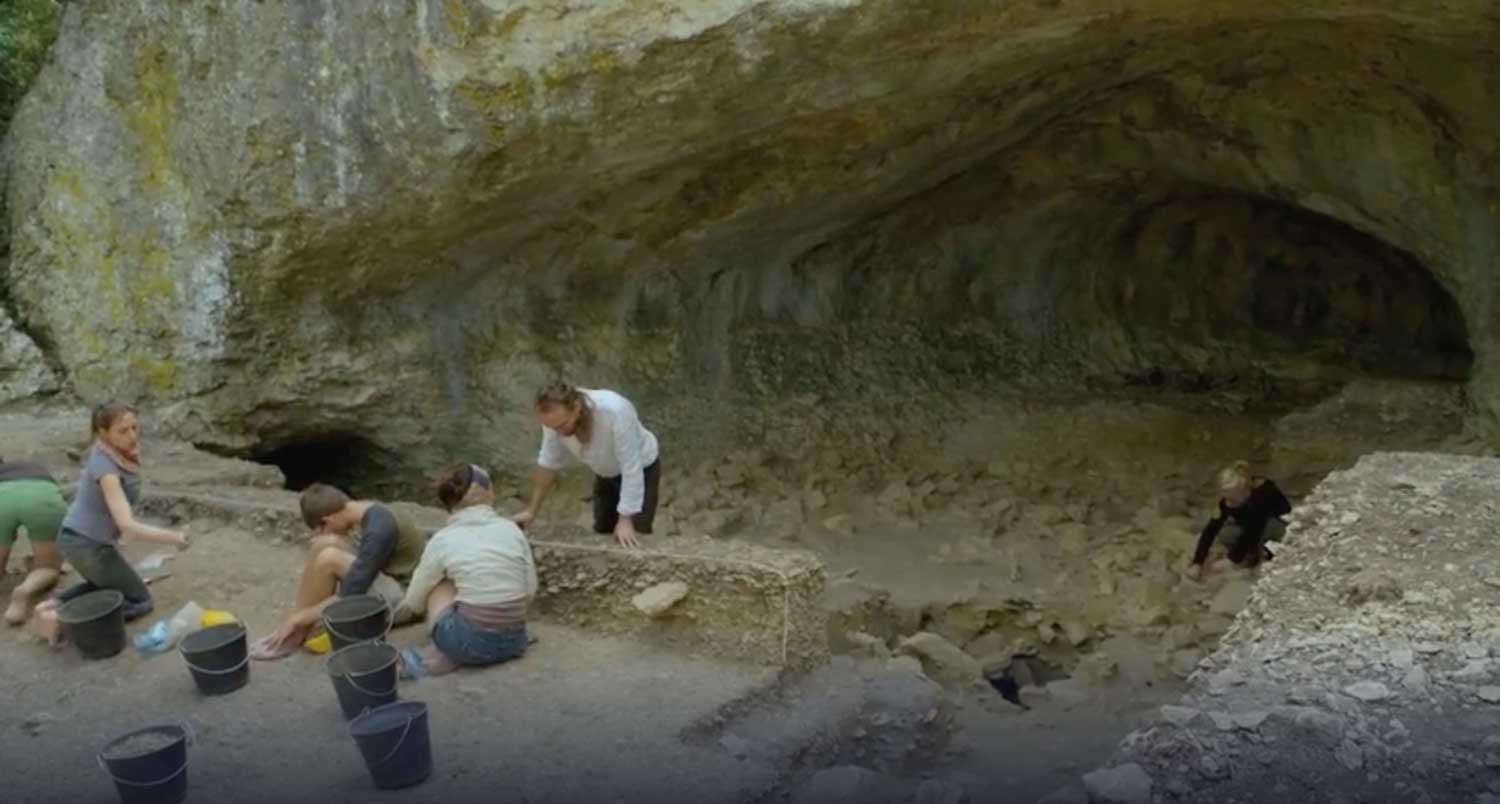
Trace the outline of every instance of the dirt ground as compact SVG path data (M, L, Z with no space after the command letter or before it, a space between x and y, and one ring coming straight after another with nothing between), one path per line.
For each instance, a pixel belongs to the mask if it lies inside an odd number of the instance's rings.
M690 746L676 737L689 724L770 680L765 669L648 652L637 644L540 624L534 627L540 639L523 659L502 667L467 671L402 687L401 697L428 703L436 768L426 785L386 797L393 801L563 801L662 800L745 801L776 782L776 769L735 760L717 749ZM200 697L179 653L142 657L131 648L109 661L85 661L69 646L55 652L17 630L5 632L0 695L7 702L0 734L7 802L114 801L115 791L94 757L111 737L157 722L187 721L197 736L188 767L192 800L217 802L296 801L353 802L367 800L373 790L358 751L345 726L321 658L306 653L275 663L252 663L250 685L226 697ZM153 585L159 611L127 628L132 636L188 601L233 612L257 635L270 628L291 590L296 550L268 545L244 531L207 522L188 522L196 544L169 564L173 575ZM422 637L419 626L394 631L392 642L411 645ZM129 549L134 560L154 551Z
M780 475L751 461L675 475L664 490L664 537L716 538L813 549L828 563L831 577L847 574L891 591L913 628L953 629L944 609L975 582L1027 597L1043 613L1005 623L1036 635L1073 616L1085 624L1089 637L1078 647L1054 642L1043 651L1065 668L1090 653L1107 653L1114 671L1106 678L1027 689L1025 712L978 688L948 690L956 731L939 752L878 769L911 781L934 774L964 788L974 802L1035 800L1110 756L1123 736L1184 688L1166 660L1188 643L1196 657L1210 650L1246 593L1223 578L1201 585L1182 582L1177 572L1211 498L1211 475L1228 457L1252 457L1295 494L1368 448L1431 448L1454 435L1443 417L1412 414L1430 403L1377 390L1274 419L1118 402L994 409L938 443L947 466L918 465L900 455L857 471L838 466ZM521 662L403 687L403 695L430 704L437 771L427 785L387 796L391 801L771 801L808 771L799 750L758 760L711 740L683 740L684 730L772 682L767 668L695 657L542 621L534 627L542 639ZM106 662L84 662L69 648L54 653L18 631L0 632L0 697L7 701L0 736L8 802L113 801L113 788L93 756L112 736L155 722L186 719L198 734L189 770L194 800L359 801L373 791L317 656L253 665L251 686L223 699L201 699L177 653L141 659L133 650ZM154 586L158 611L130 628L132 636L189 601L235 612L256 636L271 627L291 593L300 554L295 544L276 544L233 522L201 520L185 523L196 545L168 563L173 575ZM216 495L255 500L283 497L275 470L209 456L183 445L154 442L147 421L148 484L206 488ZM76 475L82 413L0 414L0 439L7 455L42 459L66 482ZM1161 605L1167 619L1136 627L1108 622L1115 610ZM832 700L809 687L798 705L837 720ZM565 522L586 511L586 503L563 498L551 515ZM798 498L791 524L763 516ZM420 628L396 631L398 645L419 640ZM1014 510L996 519L993 501L1014 500ZM983 620L965 650L985 641ZM136 559L158 549L126 549ZM858 729L841 737L858 746ZM19 579L0 580L1 594Z

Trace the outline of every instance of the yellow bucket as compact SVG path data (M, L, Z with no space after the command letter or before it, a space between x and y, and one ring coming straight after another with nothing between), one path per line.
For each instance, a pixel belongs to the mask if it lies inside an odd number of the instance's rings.
M205 628L226 623L235 622L236 618L229 612L221 610L205 610L200 617L200 621L201 627Z
M331 639L326 631L316 636L309 639L304 642L303 647L308 650L316 654L323 654L331 650Z

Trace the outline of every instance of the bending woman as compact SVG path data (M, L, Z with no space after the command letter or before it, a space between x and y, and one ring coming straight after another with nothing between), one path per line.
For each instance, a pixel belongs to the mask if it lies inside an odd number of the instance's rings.
M1217 515L1208 522L1200 535L1189 571L1189 577L1198 578L1205 574L1205 563L1216 536L1226 549L1226 556L1206 566L1209 573L1232 566L1255 567L1266 557L1264 545L1266 541L1280 541L1285 533L1285 523L1279 518L1290 512L1292 506L1276 485L1267 478L1251 475L1249 462L1238 461L1221 471L1219 476L1220 492Z
M58 484L45 467L35 463L7 462L0 457L0 576L4 573L13 545L21 528L25 528L31 551L31 561L26 577L11 593L11 602L3 617L8 625L17 626L23 624L30 613L34 597L48 591L59 580L61 563L55 541L67 508Z
M91 422L94 441L85 459L74 498L63 521L57 543L62 555L85 581L58 594L55 600L41 604L50 608L98 589L116 589L125 596L124 615L126 621L141 617L153 610L153 602L147 586L117 548L122 536L187 549L190 539L183 533L151 526L136 520L131 507L140 500L139 430L135 410L125 404L110 403L95 408Z
M439 500L451 514L447 524L429 540L396 615L428 613L432 643L419 649L407 648L402 651L404 677L413 678L450 672L458 667L492 665L521 657L527 646L526 613L537 588L537 576L530 545L520 527L494 511L495 494L487 472L468 463L457 468L439 487Z

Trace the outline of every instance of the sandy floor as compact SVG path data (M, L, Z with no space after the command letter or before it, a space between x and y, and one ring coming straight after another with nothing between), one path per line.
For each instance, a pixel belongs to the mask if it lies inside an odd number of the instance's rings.
M774 782L773 769L733 759L720 751L687 746L676 737L684 727L767 680L765 670L649 653L637 645L541 624L535 628L541 639L521 661L507 666L458 674L402 687L402 697L428 703L436 769L426 785L385 797L393 801L575 801L644 800L643 791L656 791L658 800L740 801ZM7 802L112 801L116 794L94 755L113 736L156 722L186 720L198 735L188 771L194 801L362 801L373 791L361 758L346 729L320 658L306 653L278 663L253 663L250 686L225 697L201 698L177 652L143 659L131 649L109 661L85 662L70 646L55 653L16 630L4 633L0 697L7 702L0 734ZM279 601L290 592L297 551L267 544L240 530L188 523L199 542L170 564L174 575L156 584L159 616L167 616L186 601L234 611L258 634L273 624ZM420 639L420 628L406 628L392 635L398 645ZM132 635L148 627L149 619L129 626Z
M689 744L678 738L683 728L767 681L765 670L652 651L642 645L540 623L533 629L543 638L520 663L403 687L403 696L430 704L437 769L428 784L382 797L395 801L749 801L768 790L786 769L734 756L712 741ZM0 763L4 802L115 801L115 793L94 755L112 737L150 723L185 719L199 735L189 768L193 801L361 801L374 793L354 743L347 735L320 658L305 654L276 664L253 664L251 686L223 699L201 699L177 653L142 659L131 650L107 662L83 662L71 648L54 653L14 630L0 633ZM1040 411L974 427L987 437L948 443L955 455L983 464L998 457L1025 468L1006 490L1027 505L1064 507L1089 499L1110 510L1090 523L1076 566L1040 552L1026 566L1025 581L1087 578L1097 552L1109 550L1123 521L1155 494L1196 513L1203 505L1203 482L1226 455L1269 455L1272 471L1296 487L1378 440L1431 440L1433 436L1381 424L1382 434L1341 442L1330 435L1347 429L1336 410L1311 422L1277 422L1270 446L1257 447L1266 430L1227 418L1150 414L1104 405L1081 411ZM964 703L956 718L962 727L942 767L926 768L963 783L974 801L1031 801L1106 758L1146 711L1177 696L1175 681L1122 671L1123 679L1086 697L1039 698L1028 713L982 695ZM1054 542L1055 527L1013 528L1000 539L976 538L934 510L915 528L886 520L873 508L853 535L819 527L825 512L811 518L796 543L824 554L834 575L847 568L892 591L908 606L944 599L965 581L1002 579L1029 539ZM188 601L235 612L256 636L273 625L290 595L301 552L220 522L187 523L196 546L169 563L173 576L157 584L158 612L129 628L132 636ZM185 484L239 497L282 497L272 471L163 444L152 452L154 487ZM0 414L0 439L9 451L45 460L66 482L80 440L76 415L17 416ZM1206 609L1217 588L1181 586L1173 592ZM830 493L830 505L867 507L879 494L856 489L849 501ZM558 504L555 516L566 521L586 509L577 500ZM750 509L766 503L752 487L735 492ZM942 508L959 511L985 502L960 495ZM420 628L394 633L397 644L418 641ZM1100 591L1075 590L1079 603L1097 602ZM1187 528L1169 538L1191 543ZM127 550L136 559L157 549ZM0 580L2 594L19 579ZM1111 650L1126 665L1129 651Z

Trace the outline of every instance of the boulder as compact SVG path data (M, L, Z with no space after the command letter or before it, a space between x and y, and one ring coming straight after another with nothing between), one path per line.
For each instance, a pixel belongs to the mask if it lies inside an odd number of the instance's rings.
M689 589L687 584L675 581L657 584L643 591L632 598L632 604L640 611L653 618L661 617L687 596Z
M1106 769L1097 770L1085 775L1083 780L1090 804L1146 804L1151 801L1152 779L1140 765L1131 763Z
M967 685L982 679L982 669L978 661L938 634L927 632L920 632L900 642L898 652L916 657L921 662L924 672L930 677L947 686Z

